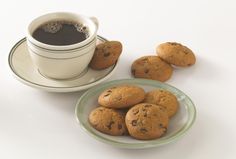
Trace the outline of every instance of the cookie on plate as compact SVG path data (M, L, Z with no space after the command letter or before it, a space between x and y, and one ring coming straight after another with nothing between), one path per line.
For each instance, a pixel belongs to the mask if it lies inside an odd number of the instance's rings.
M174 95L168 91L160 89L156 89L158 90L149 91L151 92L146 93L144 101L145 103L149 103L158 105L163 106L166 110L168 114L169 117L172 117L177 111L179 107L179 104L175 95Z
M158 55L161 58L167 62L174 65L184 67L190 66L194 64L195 64L196 60L195 56L191 49L179 43L173 42L165 42L167 43L163 43L157 46L156 51Z
M171 77L173 70L172 66L161 59L160 57L156 56L146 56L139 58L133 62L133 63L131 67L131 72L135 78L143 78L157 80L163 82L167 80Z
M142 102L145 96L145 91L141 88L137 86L131 85L123 85L119 86L116 86L106 90L103 92L101 94L98 99L98 102L101 106L113 108L127 108L132 106L138 103Z
M165 109L161 106L156 105L147 103L143 103L136 105L129 110L126 115L125 120L128 131L131 136L137 139L146 140L155 139L160 137L164 134L166 133L168 125L169 120L168 115Z
M117 61L122 51L122 44L118 41L108 41L97 45L92 59L89 65L92 69L99 70L107 68L115 64Z
M92 111L89 116L89 121L92 126L97 130L104 133L115 136L118 136L127 134L127 129L125 123L125 115L116 110L108 108L102 107L98 107Z

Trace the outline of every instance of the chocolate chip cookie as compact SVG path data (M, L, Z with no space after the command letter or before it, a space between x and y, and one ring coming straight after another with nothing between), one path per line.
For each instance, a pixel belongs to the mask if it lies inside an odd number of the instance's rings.
M122 51L122 44L118 41L108 41L97 45L92 59L89 65L92 69L99 70L107 68L115 64L119 57Z
M173 42L165 42L167 43L163 43L158 46L157 45L156 51L158 55L158 56L167 62L174 65L184 67L190 66L194 64L195 64L196 60L195 56L191 49L179 43Z
M168 115L165 109L161 106L156 105L147 103L142 103L137 105L136 105L129 110L126 115L125 120L128 131L131 136L137 139L147 140L151 139L155 139L160 137L164 134L166 133L168 125L169 120Z
M89 121L92 126L97 130L104 133L115 136L123 135L127 134L127 129L125 123L125 118L124 114L119 112L119 111L109 108L102 107L98 107L91 112L89 116Z
M132 66L131 67L131 72L135 78L143 78L156 80L161 81L163 82L167 80L171 77L173 70L172 66L167 63L157 56L146 56L139 58L133 62Z
M98 102L101 106L113 108L126 108L134 105L138 103L142 102L145 96L145 93L143 89L137 86L131 85L122 85L124 86L119 86L113 87L102 92L98 99Z
M177 100L176 96L169 92L165 90L158 89L156 90L151 91L147 93L146 93L144 101L145 103L149 103L159 105L164 107L167 111L169 117L172 117L177 111L179 107L179 104Z

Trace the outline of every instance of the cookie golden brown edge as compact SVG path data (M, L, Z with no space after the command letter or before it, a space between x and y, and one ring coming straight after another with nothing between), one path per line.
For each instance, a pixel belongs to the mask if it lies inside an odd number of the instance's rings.
M156 51L157 55L165 61L173 65L179 66L182 67L186 67L194 65L196 61L196 58L192 50L188 48L188 47L176 42L165 42L167 43L163 43L157 46Z
M137 139L144 140L148 140L155 139L160 137L166 133L169 121L168 115L165 109L161 106L148 103L142 103L136 105L129 110L126 115L125 120L128 131L130 135L131 136Z
M149 55L151 56L144 56L139 58L134 61L131 67L131 71L132 75L136 78L142 78L156 80L163 82L167 81L172 76L173 70L172 66L161 59L161 58L157 56L153 56Z
M98 98L98 102L101 106L106 107L119 109L123 108L127 108L139 103L142 102L145 96L145 92L143 88L133 85L119 85L121 86L116 86L108 89L102 92Z
M169 118L170 118L175 115L179 108L179 104L177 99L175 95L168 91L161 89L155 89L157 90L153 90L146 93L145 98L143 102L148 103L159 105L164 107L166 110L168 114Z
M121 42L117 41L106 41L106 42L98 44L96 47L94 54L91 61L90 62L89 66L93 69L98 70L105 69L115 64L117 61L122 52L122 46Z
M122 112L118 112L120 111L109 108L102 107L98 107L91 111L91 112L89 115L89 123L97 130L106 134L112 135L114 136L118 136L127 134L127 129L125 123L125 114Z

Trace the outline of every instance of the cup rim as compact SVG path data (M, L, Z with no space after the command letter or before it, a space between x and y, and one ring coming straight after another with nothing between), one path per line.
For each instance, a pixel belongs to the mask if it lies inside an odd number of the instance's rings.
M40 16L32 20L28 26L26 36L28 41L37 46L43 48L53 50L69 50L78 48L83 46L92 41L96 35L98 28L98 27L95 23L90 17L84 16L85 15L69 12L51 12L53 13L48 13ZM89 24L89 28L95 28L92 30L94 31L90 33L89 37L82 41L81 42L69 45L54 45L46 44L35 39L32 35L33 31L32 30L33 25L38 22L44 19L44 22L41 23L37 26L37 27L44 23L45 22L48 21L59 18L62 15L66 16L65 15L69 16L76 21L76 18L78 18L82 19L88 23Z

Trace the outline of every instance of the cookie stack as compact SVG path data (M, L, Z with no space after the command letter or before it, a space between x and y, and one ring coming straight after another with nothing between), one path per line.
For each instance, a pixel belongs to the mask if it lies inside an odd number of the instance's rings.
M131 70L132 75L136 78L143 78L161 81L162 82L167 81L171 77L173 72L173 68L172 65L180 67L187 67L192 65L196 63L196 58L192 50L185 46L179 43L173 42L168 42L157 45L156 52L158 56L146 56L139 58L132 63Z
M92 126L99 131L103 133L116 136L123 135L129 135L134 138L144 140L156 139L164 135L167 131L169 120L177 111L179 107L179 104L176 97L171 93L165 90L159 89L155 90L145 93L144 89L140 87L133 85L123 85L110 88L102 92L98 98L98 102L99 106L92 111L89 116L89 121Z

